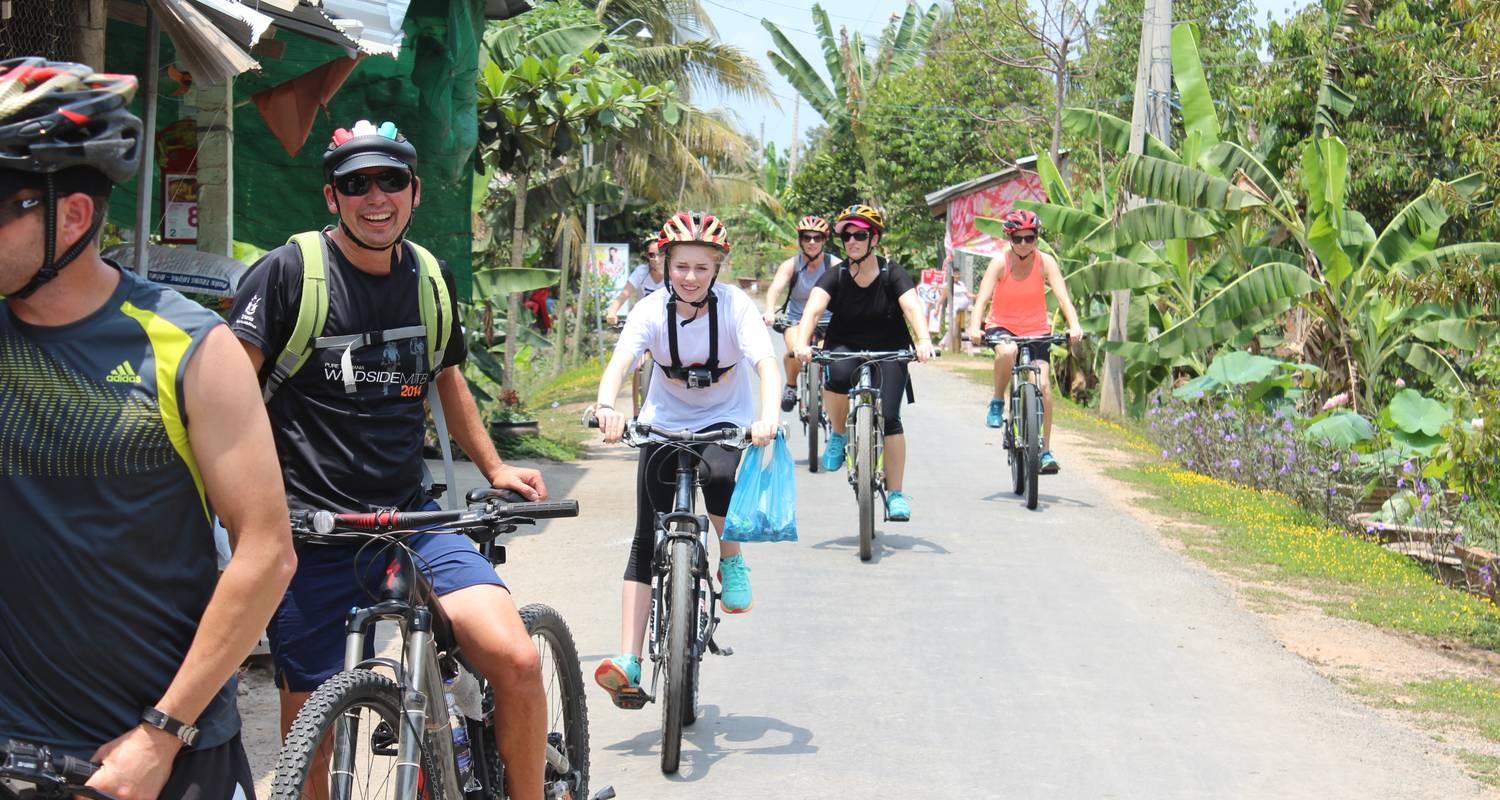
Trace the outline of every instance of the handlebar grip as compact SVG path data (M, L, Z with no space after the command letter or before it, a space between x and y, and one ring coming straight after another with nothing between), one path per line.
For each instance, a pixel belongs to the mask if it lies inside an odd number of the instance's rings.
M69 784L81 785L87 782L100 767L92 762L69 756L54 757L54 768L63 778Z
M476 487L468 492L466 496L466 502L470 504L481 503L490 499L498 499L508 503L525 501L524 496L510 489L500 489L493 487Z
M599 418L591 411L586 411L583 417L583 421L586 427L593 429L599 428Z
M576 500L521 502L507 504L507 512L516 516L539 519L574 517L578 516L579 506Z

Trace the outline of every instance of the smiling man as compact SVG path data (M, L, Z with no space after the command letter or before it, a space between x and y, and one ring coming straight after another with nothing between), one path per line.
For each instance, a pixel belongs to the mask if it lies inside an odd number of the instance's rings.
M447 411L451 434L493 486L517 491L533 501L547 494L539 472L505 465L494 449L459 369L468 354L455 312L455 291L449 270L428 251L404 238L421 197L416 150L389 121L377 127L363 120L351 130L336 130L323 159L325 201L338 226L301 234L266 255L244 279L230 320L260 375L291 508L351 512L436 507L423 485L424 400ZM506 712L497 731L511 798L541 798L544 757L545 700L537 654L509 594L490 563L464 537L434 534L410 540L467 657L495 688ZM289 727L309 693L343 666L345 617L351 607L367 605L386 565L382 547L300 547L301 565L269 628L284 727Z

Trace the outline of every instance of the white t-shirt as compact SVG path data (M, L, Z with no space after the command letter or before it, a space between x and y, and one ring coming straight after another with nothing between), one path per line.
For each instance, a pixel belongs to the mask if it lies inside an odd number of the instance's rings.
M645 296L665 287L665 272L661 281L653 281L650 274L650 267L646 264L641 264L627 277L627 282L635 287L639 295Z
M707 388L688 389L682 381L667 378L661 367L671 365L671 351L667 329L667 309L670 292L654 292L640 301L627 321L614 353L627 355L633 364L646 350L652 352L655 364L648 394L639 416L641 422L673 429L699 430L720 422L746 427L754 421L754 384L752 376L761 361L775 358L770 336L756 305L741 289L717 282L711 290L717 298L718 344L718 366L733 367ZM683 366L704 365L709 357L709 310L706 305L695 319L683 326L684 316L677 316L677 341Z

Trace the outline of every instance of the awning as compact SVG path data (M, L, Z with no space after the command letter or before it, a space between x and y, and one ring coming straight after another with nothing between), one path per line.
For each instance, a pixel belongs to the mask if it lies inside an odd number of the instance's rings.
M174 44L179 62L205 84L221 84L225 79L260 66L249 52L272 25L341 47L351 53L397 57L402 43L402 27L411 0L146 0L161 19L163 29Z

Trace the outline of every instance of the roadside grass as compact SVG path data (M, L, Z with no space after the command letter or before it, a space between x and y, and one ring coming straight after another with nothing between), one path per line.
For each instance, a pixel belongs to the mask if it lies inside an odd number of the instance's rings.
M1414 713L1426 728L1445 731L1461 730L1479 735L1489 742L1500 745L1500 682L1449 677L1402 683L1380 683L1354 679L1344 682L1348 689L1376 706ZM1460 748L1457 755L1472 776L1490 786L1500 786L1500 756Z
M1132 423L1110 420L1066 400L1055 409L1055 422L1125 456L1105 472L1149 494L1142 504L1182 524L1174 527L1189 554L1216 568L1272 586L1280 584L1322 597L1321 608L1330 615L1365 622L1387 629L1462 642L1500 652L1500 610L1493 602L1442 586L1416 563L1373 542L1329 525L1300 508L1290 497L1205 476L1161 459L1143 431ZM962 356L945 365L985 385L991 381L985 359Z
M554 378L538 375L522 383L522 395L539 423L540 435L498 439L497 445L503 457L571 461L580 458L584 451L584 442L590 438L590 433L581 423L579 409L594 399L603 367L591 359L583 365L567 370Z

